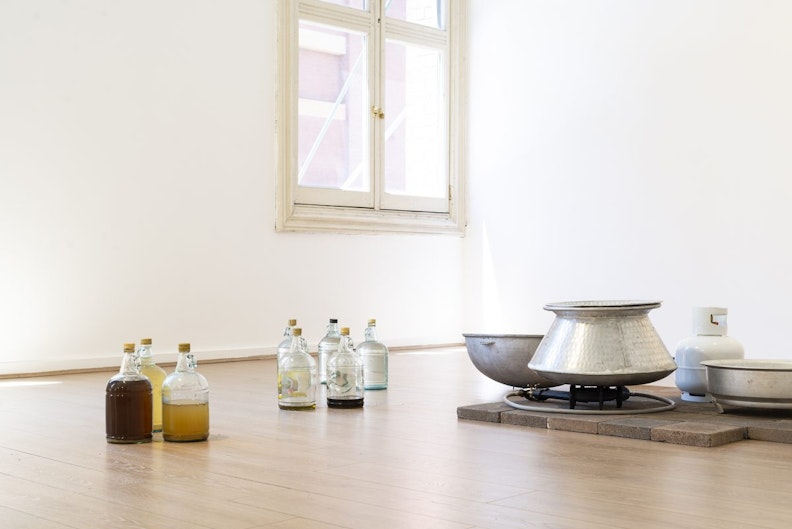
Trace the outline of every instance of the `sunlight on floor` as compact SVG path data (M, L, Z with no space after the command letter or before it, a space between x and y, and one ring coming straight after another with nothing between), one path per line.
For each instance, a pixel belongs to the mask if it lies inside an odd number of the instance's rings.
M63 383L60 381L48 381L26 380L8 380L4 381L0 381L0 389L9 388L29 387L40 386L45 386L59 384Z

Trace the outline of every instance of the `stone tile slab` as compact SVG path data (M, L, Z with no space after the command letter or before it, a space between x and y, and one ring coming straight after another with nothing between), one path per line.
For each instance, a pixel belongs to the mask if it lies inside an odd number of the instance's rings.
M640 417L628 417L623 419L609 420L604 422L600 422L598 426L598 434L634 439L651 440L651 430L656 427L677 424L679 421Z
M692 446L707 447L714 447L744 439L746 436L745 427L722 424L695 422L683 422L670 425L658 426L651 429L651 440Z
M756 423L747 427L747 438L752 439L772 442L787 443L792 443L792 420L782 420L780 421L769 421L762 423Z
M548 429L560 430L564 431L584 433L597 434L599 429L598 425L602 422L612 420L612 416L604 415L580 415L571 414L567 415L559 415L548 418L547 425Z
M488 422L499 423L501 413L515 409L502 402L491 403L476 405L462 406L457 408L457 415L459 419L475 420L479 421Z
M505 424L509 424L534 428L538 428L547 429L549 415L533 412L512 409L512 411L506 411L501 414L501 423Z

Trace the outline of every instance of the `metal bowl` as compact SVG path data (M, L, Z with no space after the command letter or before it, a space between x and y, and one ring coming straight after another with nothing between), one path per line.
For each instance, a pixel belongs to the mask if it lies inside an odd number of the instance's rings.
M706 367L708 391L718 403L746 407L769 408L792 408L792 360L727 359L726 359L724 360L711 360L700 362Z
M512 387L525 388L533 386L544 387L553 387L557 384L543 377L527 366L542 339L543 335L489 334L463 334L470 359L476 368L486 376L493 380Z

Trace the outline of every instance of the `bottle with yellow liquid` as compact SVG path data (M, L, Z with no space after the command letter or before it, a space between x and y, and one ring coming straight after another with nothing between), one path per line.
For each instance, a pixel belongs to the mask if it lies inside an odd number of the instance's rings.
M152 352L152 338L143 338L140 342L137 352L138 360L140 364L140 372L150 380L152 388L152 401L153 405L152 416L153 423L152 428L152 432L162 432L162 385L167 373L155 363Z
M209 389L207 379L196 371L196 361L191 353L189 343L181 343L179 347L179 353L175 371L167 376L163 382L162 391L163 422L162 431L164 440L177 442L200 441L206 440L209 435Z

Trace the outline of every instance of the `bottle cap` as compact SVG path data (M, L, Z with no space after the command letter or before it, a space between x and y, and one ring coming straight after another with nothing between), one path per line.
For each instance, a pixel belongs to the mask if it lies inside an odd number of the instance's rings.
M334 318L329 319L329 321L332 325L333 324L338 323L338 320Z
M135 351L135 344L133 343L125 343L123 347L124 354L125 353L134 353Z
M178 344L178 351L181 353L186 352L190 352L191 348L189 343L182 343Z
M343 335L348 336L350 332L349 328L347 327L342 327L340 330L340 334Z
M150 338L144 338L140 340L140 344L143 345L152 345L152 339Z
M717 307L695 307L693 310L693 326L695 334L705 336L723 336L727 334L727 319L728 309Z
M368 325L371 326L375 326L376 324L376 319L369 319L368 321Z
M296 326L297 322L297 320L295 319L289 319L288 321L288 325L292 327Z
M294 328L292 331L293 336L301 336L302 334L302 329L300 328Z

